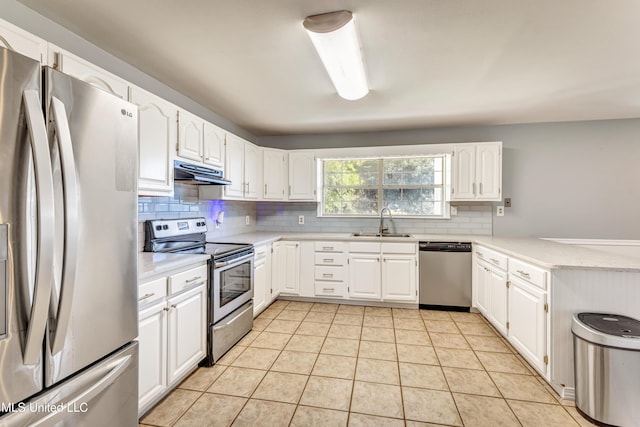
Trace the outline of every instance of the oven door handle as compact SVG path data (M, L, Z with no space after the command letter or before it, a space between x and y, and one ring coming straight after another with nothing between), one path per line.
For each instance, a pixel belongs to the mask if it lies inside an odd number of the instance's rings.
M254 256L253 252L252 254L237 258L235 258L229 261L217 262L214 263L214 269L222 268L223 267L234 264L240 263L240 262L254 257Z

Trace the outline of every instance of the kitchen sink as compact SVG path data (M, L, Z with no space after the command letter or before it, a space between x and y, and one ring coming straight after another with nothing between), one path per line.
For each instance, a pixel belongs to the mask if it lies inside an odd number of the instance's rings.
M373 233L357 232L352 234L353 237L383 237L404 238L408 238L412 236L410 234L394 233Z

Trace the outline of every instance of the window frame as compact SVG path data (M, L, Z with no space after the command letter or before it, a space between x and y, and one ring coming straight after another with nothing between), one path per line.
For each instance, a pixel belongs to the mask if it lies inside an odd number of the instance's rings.
M317 216L327 218L375 218L379 217L379 212L384 206L384 198L383 194L385 189L426 189L424 188L440 189L442 193L442 197L440 201L442 204L442 212L438 215L402 215L394 214L394 218L405 219L418 219L427 220L434 219L438 220L443 219L450 219L450 199L449 195L450 187L450 173L451 157L449 153L431 153L427 154L403 155L368 156L338 157L323 157L317 159L318 175L318 199ZM378 194L377 212L374 214L345 214L325 213L325 184L324 161L335 161L336 160L348 161L351 160L375 160L379 161L379 165L377 173L378 177L378 184L355 187L330 187L333 188L352 188L377 190ZM384 160L399 159L417 159L419 158L438 158L442 159L442 184L419 185L413 184L384 185Z

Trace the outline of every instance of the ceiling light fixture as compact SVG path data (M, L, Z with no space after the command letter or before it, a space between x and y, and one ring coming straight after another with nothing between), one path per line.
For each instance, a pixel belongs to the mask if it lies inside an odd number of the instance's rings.
M365 96L369 91L361 52L354 21L353 14L345 10L310 16L304 20L303 25L322 61L339 95L343 98L349 100L356 100Z

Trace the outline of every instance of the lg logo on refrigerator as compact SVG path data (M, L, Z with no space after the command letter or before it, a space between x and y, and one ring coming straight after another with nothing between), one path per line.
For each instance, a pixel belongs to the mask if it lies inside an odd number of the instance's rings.
M124 116L129 117L133 117L132 113L124 109L121 109L121 114Z

